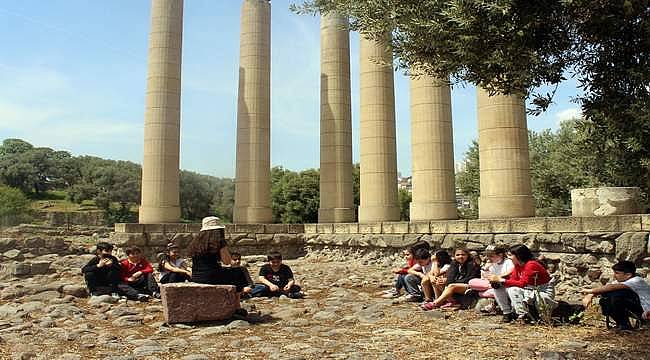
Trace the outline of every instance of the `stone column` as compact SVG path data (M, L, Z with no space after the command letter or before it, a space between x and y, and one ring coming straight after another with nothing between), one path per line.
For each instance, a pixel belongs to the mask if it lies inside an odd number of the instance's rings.
M506 218L534 216L534 203L531 186L527 126L524 100L520 97L515 95L506 96L498 95L490 97L486 91L478 88L478 110L480 179L479 218Z
M355 222L352 170L352 134L351 111L350 56L348 21L346 17L333 14L321 16L321 96L320 129L320 205L318 218L320 222Z
M455 184L451 103L451 94L450 87L447 81L424 75L410 77L410 81L412 168L412 201L410 205L410 220L457 219L455 192Z
M144 156L142 168L142 181L141 204L139 211L139 223L163 223L178 222L180 218L179 193L180 106L181 90L181 62L183 15L183 0L152 0L151 15L151 29L149 39L147 87L146 94L144 137Z
M365 39L362 35L360 47L360 101L361 105L360 120L360 195L359 222L390 221L396 221L400 219L400 210L398 202L395 110L392 53L388 46L382 43Z
M271 185L270 178L270 38L271 34L270 15L270 2L266 0L243 0L241 16L240 61L238 99L236 168L235 201L233 219L235 223L270 223L272 219L270 189Z

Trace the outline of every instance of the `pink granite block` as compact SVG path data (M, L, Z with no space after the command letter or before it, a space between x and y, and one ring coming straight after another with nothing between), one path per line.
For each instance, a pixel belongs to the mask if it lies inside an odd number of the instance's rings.
M217 321L231 318L236 311L240 308L240 300L238 295L234 286L226 285L211 285L192 283L173 283L160 285L164 319L168 323L186 323L204 321Z

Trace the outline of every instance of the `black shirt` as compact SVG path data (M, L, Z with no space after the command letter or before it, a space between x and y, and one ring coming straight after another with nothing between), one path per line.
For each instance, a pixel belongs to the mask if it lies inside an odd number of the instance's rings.
M221 267L219 256L218 254L206 254L192 257L192 282L208 284L217 284L220 273Z
M273 270L270 264L264 264L260 269L259 276L263 277L270 282L282 288L286 286L291 279L293 279L293 275L292 271L288 265L281 264L278 271L273 271Z
M102 273L106 273L111 270L119 271L121 266L119 261L116 257L112 255L105 256L111 259L112 263L110 266L106 266L99 268L97 266L101 258L100 256L96 256L92 259L84 266L82 268L82 273L86 274L87 273L96 273L94 272Z

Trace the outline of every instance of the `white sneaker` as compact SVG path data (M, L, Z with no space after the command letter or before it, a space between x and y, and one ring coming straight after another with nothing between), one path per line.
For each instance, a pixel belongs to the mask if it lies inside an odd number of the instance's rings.
M381 295L382 298L390 299L391 298L395 298L400 296L400 293L395 290L394 290L387 292Z

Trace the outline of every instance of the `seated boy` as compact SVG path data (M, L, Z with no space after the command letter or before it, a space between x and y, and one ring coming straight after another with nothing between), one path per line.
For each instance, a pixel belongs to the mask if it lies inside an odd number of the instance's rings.
M588 307L591 303L594 295L601 295L600 304L603 315L607 315L612 317L616 323L616 329L625 330L631 329L629 318L630 313L648 320L650 319L650 286L646 281L636 274L636 267L634 263L629 261L620 261L612 267L614 274L615 281L604 286L593 289L586 289L582 292L586 294L583 300L583 306Z
M428 249L424 248L420 248L414 251L414 256L416 263L412 268L408 270L408 274L405 278L405 288L407 293L404 300L414 302L422 301L423 297L422 286L421 288L422 282L427 280L428 278L427 274L431 271L433 264L431 259L431 255Z
M245 298L250 297L250 293L255 285L253 281L247 268L241 265L241 254L237 252L231 252L231 268L240 269L246 281L246 286L242 289L241 296Z
M105 242L99 242L96 246L96 256L87 263L82 269L83 274L90 294L92 296L111 294L115 297L118 297L118 285L120 281L120 274L121 268L120 263L116 257L112 255L113 245Z
M167 252L165 253L159 254L159 262L160 282L161 284L191 281L191 272L187 265L187 262L184 258L180 257L179 248L175 243L169 243L167 246Z
M278 252L272 252L266 257L269 263L262 266L260 269L258 280L261 284L256 284L251 293L252 297L267 296L276 296L285 295L291 298L299 298L303 297L300 286L296 285L291 268L282 263L282 255Z
M153 275L153 268L149 262L142 256L142 252L140 248L134 246L126 249L127 258L121 261L121 278L122 282L118 286L120 292L128 298L133 300L146 301L152 296L156 298L160 298L159 289Z

